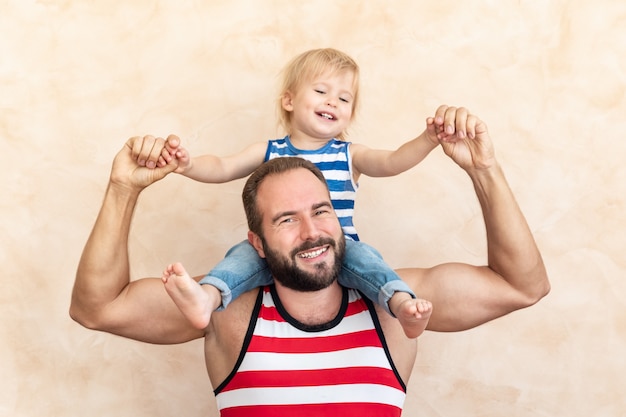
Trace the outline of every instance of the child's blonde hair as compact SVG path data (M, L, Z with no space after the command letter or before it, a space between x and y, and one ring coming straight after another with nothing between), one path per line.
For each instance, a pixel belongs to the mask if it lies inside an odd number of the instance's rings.
M353 118L356 113L359 100L359 68L357 64L351 57L344 53L332 48L325 48L323 49L316 49L307 51L297 56L287 65L283 71L283 80L278 100L279 121L289 135L291 132L291 112L286 111L282 105L282 99L287 92L293 93L299 89L304 82L309 81L323 74L344 71L351 71L354 75L352 110ZM341 132L336 138L344 141L346 132Z

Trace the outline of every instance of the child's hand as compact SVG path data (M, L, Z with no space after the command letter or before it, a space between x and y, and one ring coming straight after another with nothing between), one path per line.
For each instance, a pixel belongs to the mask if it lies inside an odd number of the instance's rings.
M443 126L442 128L443 123L439 120L437 120L433 117L428 117L426 121L427 125L424 133L429 141L435 145L439 145L439 135L443 130Z
M180 146L181 142L179 138L174 135L170 135L167 139L165 145L157 162L157 166L161 167L165 166L173 160L174 158L178 160L178 168L174 171L177 173L182 173L191 167L191 159L188 152L184 147Z

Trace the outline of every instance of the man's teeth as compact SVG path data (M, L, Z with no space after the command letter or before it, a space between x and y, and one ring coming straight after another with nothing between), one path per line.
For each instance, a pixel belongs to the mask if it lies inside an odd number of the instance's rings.
M318 256L325 252L328 249L326 248L322 248L315 251L304 253L299 254L298 256L302 258L313 258Z
M325 113L321 113L321 116L328 119L332 119L334 118L331 114Z

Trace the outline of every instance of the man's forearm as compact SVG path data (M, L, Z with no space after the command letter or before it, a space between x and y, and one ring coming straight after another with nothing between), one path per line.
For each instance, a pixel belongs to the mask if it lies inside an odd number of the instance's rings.
M549 283L545 267L541 255L525 218L519 207L500 167L497 163L492 167L470 173L479 200L482 208L487 234L489 267L499 274L512 286L529 299L526 301L531 305L549 292Z
M103 204L92 231L83 251L79 264L72 296L70 311L72 317L88 327L93 327L89 322L97 320L98 312L102 311L103 307L115 299L129 282L128 237L132 217L139 193L110 183L105 194Z

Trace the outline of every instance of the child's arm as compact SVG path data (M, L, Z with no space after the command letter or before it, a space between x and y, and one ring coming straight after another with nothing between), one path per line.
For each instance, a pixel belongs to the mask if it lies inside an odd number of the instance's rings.
M267 142L261 142L250 145L238 153L223 157L207 154L198 156L192 158L187 150L180 145L180 140L176 137L169 136L166 147L163 151L159 164L166 163L175 156L179 162L179 166L176 172L194 180L206 183L222 183L245 177L249 175L258 167L263 163L267 146Z
M362 174L372 177L387 177L397 175L413 167L422 161L438 144L437 138L434 126L434 120L428 117L426 130L417 137L405 143L394 151L387 150L371 149L363 145L357 144L351 144L350 148L354 173L356 180Z

